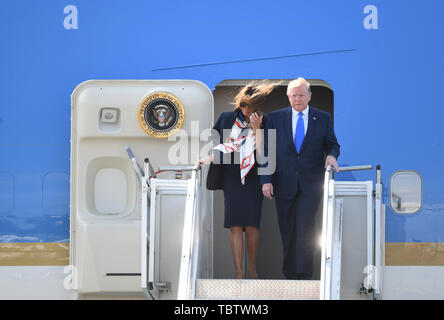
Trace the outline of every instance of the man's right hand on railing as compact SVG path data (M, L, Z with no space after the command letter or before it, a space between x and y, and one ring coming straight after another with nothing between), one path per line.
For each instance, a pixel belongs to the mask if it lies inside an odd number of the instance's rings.
M328 155L326 158L325 164L325 168L329 167L327 166L332 166L335 171L338 172L339 172L339 167L335 157L331 155Z

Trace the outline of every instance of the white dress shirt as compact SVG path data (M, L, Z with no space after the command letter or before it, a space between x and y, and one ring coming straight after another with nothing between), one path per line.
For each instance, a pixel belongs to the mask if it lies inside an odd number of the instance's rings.
M292 108L292 127L293 139L294 139L296 128L297 123L299 116L299 112ZM303 112L302 110L303 116L302 116L304 123L304 131L305 129L304 136L305 136L307 132L308 126L308 122L309 106L307 106L307 107Z

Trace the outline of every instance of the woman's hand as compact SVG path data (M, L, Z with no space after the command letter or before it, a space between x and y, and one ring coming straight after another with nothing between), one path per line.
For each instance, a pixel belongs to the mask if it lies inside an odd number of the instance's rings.
M256 111L255 113L251 114L249 118L250 118L250 123L253 129L256 130L260 129L261 123L262 125L263 115L259 115Z
M214 159L214 155L212 154L208 156L201 159L197 161L196 160L195 166L202 165L207 165L211 163Z

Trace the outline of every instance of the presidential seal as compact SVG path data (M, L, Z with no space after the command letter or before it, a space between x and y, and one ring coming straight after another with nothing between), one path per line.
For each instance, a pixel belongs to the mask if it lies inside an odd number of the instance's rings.
M145 97L140 106L138 112L138 120L143 130L150 135L159 138L164 138L172 135L180 129L184 121L184 108L182 102L172 94L165 92L155 92Z

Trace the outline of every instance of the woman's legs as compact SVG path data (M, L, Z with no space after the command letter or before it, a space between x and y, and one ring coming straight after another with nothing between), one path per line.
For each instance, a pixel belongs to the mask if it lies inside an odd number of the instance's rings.
M257 227L253 227L249 226L251 227L246 227L246 242L248 254L249 263L248 266L248 277L251 279L257 279L256 265L256 261L257 251L259 240L259 231Z
M233 254L234 261L236 272L236 279L243 279L242 262L244 252L243 231L243 227L230 227L230 242ZM253 227L245 227L246 231L246 243L249 261L248 266L248 277L251 279L257 279L256 264L257 251L259 240L259 231L257 227Z
M230 230L230 242L233 254L234 261L236 272L236 276L235 274L236 279L242 279L243 277L242 264L242 260L244 251L243 234L243 227L231 227Z

